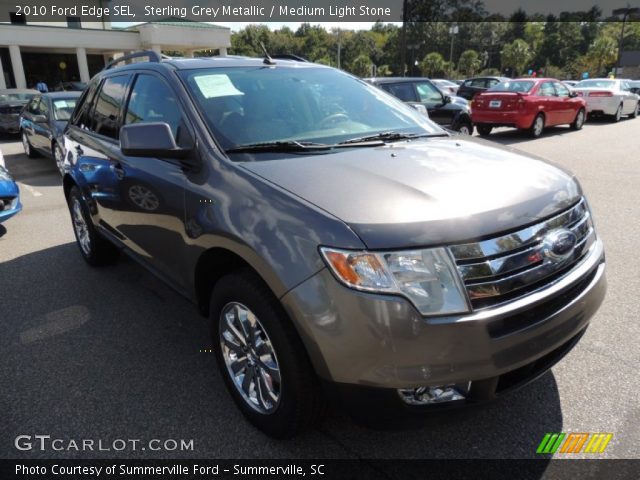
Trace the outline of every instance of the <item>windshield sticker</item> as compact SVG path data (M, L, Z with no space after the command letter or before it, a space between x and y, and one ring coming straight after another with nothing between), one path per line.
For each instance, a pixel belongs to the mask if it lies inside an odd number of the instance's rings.
M203 96L208 99L218 97L244 95L244 93L238 90L232 83L227 75L221 74L211 74L209 75L202 75L194 77L194 80Z

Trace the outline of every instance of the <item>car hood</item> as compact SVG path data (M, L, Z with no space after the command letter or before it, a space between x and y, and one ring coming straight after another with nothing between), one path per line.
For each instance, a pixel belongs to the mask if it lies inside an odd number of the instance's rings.
M455 137L446 137L395 143L379 147L344 150L319 156L301 155L279 159L242 163L243 167L337 217L350 226L369 248L400 248L462 242L492 235L536 222L572 205L581 196L580 187L571 174L541 159L478 139Z

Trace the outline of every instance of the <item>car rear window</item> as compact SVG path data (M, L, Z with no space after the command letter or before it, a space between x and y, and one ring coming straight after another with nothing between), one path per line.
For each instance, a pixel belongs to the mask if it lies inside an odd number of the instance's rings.
M615 81L607 80L585 80L576 84L574 88L615 88Z
M488 91L493 92L518 92L527 93L532 89L536 82L530 81L505 81L507 82L502 82L489 88Z

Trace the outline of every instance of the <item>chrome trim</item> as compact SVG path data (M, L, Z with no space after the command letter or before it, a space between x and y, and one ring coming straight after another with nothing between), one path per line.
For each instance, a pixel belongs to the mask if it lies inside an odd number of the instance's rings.
M592 219L585 200L581 199L578 203L569 209L547 220L510 234L478 242L452 246L451 250L457 264L458 271L465 284L470 302L483 300L482 304L475 302L478 309L501 304L501 297L532 286L546 278L567 270L573 267L585 256L596 240ZM546 236L562 230L566 230L576 235L575 244L572 251L562 259L549 254ZM512 301L512 297L503 301Z
M588 212L585 200L581 199L575 206L568 210L547 220L507 235L478 242L457 245L450 247L456 261L464 261L496 256L512 251L516 249L525 247L535 242L540 235L546 231L556 228L572 226L575 221L582 218Z

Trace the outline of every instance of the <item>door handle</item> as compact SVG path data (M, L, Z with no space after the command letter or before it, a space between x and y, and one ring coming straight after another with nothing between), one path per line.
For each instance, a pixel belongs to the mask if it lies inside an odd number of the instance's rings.
M125 176L125 171L121 164L117 163L118 164L112 164L111 169L115 174L118 179L122 180Z

